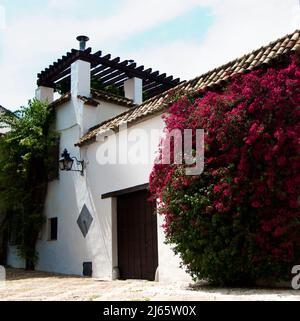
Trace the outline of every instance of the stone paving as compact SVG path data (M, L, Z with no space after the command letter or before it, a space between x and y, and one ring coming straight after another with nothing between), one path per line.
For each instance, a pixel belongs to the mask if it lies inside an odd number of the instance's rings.
M122 300L131 301L182 301L186 300L197 301L226 301L230 300L239 301L257 301L288 301L286 300L300 301L300 291L285 289L230 289L212 288L205 285L193 285L181 282L164 284L152 282L136 280L120 281L104 281L96 279L73 276L69 276L40 272L31 272L15 269L7 269L7 280L4 285L0 285L0 300L4 301L8 300L13 301L102 301Z

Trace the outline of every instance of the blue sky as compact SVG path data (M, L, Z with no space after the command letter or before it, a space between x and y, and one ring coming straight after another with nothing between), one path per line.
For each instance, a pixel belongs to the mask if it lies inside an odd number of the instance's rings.
M47 0L43 1L33 0L0 0L0 6L5 9L6 26L2 30L0 20L0 105L13 109L25 104L34 96L36 74L62 55L71 48L79 46L74 38L79 34L86 34L91 38L89 44L95 51L100 50L125 59L133 59L141 64L184 79L190 79L217 66L252 50L300 27L300 8L298 0L242 0L153 0L149 1L137 0L115 0L111 1L97 0Z
M158 46L162 43L173 42L179 39L185 41L199 43L203 40L213 22L213 16L211 10L206 7L200 7L191 10L171 20L154 27L152 29L142 33L139 33L125 40L122 44L124 47L130 50L151 47L154 45Z
M73 17L86 19L87 18L91 18L97 14L97 17L101 18L112 14L117 11L118 8L122 2L122 0L105 1L101 0L73 1L56 1L52 1L26 0L28 1L20 0L4 0L0 3L5 6L7 13L9 19L13 19L17 18L21 16L28 16L28 13L35 14L40 14L42 11L47 10L47 14L54 18L59 16L68 17Z
M197 42L201 41L205 35L213 21L212 13L210 8L205 6L187 7L187 8L170 18L166 17L166 19L146 30L139 30L125 38L119 40L113 47L118 50L128 52L155 45L159 45L162 42L172 42L178 39ZM86 21L90 19L98 19L100 23L102 18L104 19L117 13L119 8L127 1L121 0L107 1L101 0L77 1L55 0L45 1L31 0L26 2L19 0L0 0L0 4L4 6L6 14L6 23L8 27L18 22L20 19L25 20L43 13L47 12L47 17L53 19L53 25L57 19L77 19L80 26L80 21ZM97 43L97 39L93 38L94 43ZM121 22L118 28L122 28ZM22 36L26 37L25 32ZM107 32L103 29L103 33ZM59 37L59 31L57 36Z

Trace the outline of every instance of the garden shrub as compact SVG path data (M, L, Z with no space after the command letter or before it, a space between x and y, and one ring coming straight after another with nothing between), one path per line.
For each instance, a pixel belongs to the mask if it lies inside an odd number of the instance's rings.
M24 107L14 113L9 113L0 116L0 123L9 128L9 132L0 137L0 232L0 236L8 229L15 240L10 240L13 244L17 246L17 252L19 257L25 260L27 269L33 269L38 258L38 254L36 250L36 243L44 222L44 218L43 213L50 173L59 156L59 155L52 152L56 147L58 139L58 133L52 128L54 123L55 111L48 103L43 103L35 99L30 101L28 106Z
M276 66L262 69L234 77L225 88L203 92L198 92L196 96L183 96L171 105L165 118L167 133L174 129L205 129L205 170L200 176L185 176L185 165L155 163L150 178L150 190L159 203L159 211L165 220L164 227L166 240L180 257L185 268L194 279L205 279L217 285L250 285L261 279L272 281L291 280L291 271L293 266L300 263L300 222L299 199L300 176L299 169L300 137L300 74L299 61L295 56L287 61L278 62ZM159 152L161 158L164 142L162 141Z

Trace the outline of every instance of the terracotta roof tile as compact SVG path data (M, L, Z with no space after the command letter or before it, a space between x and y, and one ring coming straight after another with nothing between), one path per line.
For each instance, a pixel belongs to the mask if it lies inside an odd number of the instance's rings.
M98 100L102 100L113 103L118 103L116 104L122 105L127 107L131 107L135 106L133 100L114 94L103 91L97 90L93 90L92 88L92 98Z
M184 91L182 92L205 90L226 80L229 80L235 74L249 71L258 68L263 65L267 64L284 54L288 54L295 51L300 52L300 31L296 30L295 32L256 50L251 53L204 74L189 81L180 84L174 88L148 100L142 104L128 111L102 123L91 129L88 133L84 135L76 145L80 146L86 143L95 141L96 136L110 129L116 130L121 123L126 123L130 124L155 114L160 113L169 105L166 101L174 91Z
M91 97L80 96L79 94L78 98L80 99L86 104L94 106L96 106L100 103L96 100L99 100L106 101L110 103L116 103L123 106L128 107L134 107L135 105L131 99L114 94L99 90L96 90L92 89L91 92ZM55 107L59 106L71 100L71 93L69 92L60 97L60 98L51 103L50 106Z
M77 97L86 105L88 105L96 107L99 105L99 102L94 99L93 98L79 95Z

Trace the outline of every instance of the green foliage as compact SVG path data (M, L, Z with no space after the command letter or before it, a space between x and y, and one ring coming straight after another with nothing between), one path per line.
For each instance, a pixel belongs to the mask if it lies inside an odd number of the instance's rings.
M10 225L10 228L16 232L16 238L18 241L18 252L20 257L26 260L26 264L28 268L32 268L37 259L37 254L35 250L35 245L40 231L44 221L43 215L43 211L48 182L48 171L52 164L56 155L51 155L51 151L57 142L58 134L50 128L54 118L54 113L47 103L43 103L37 100L29 101L29 107L23 107L18 111L13 114L0 115L0 123L10 127L10 131L5 135L0 138L0 213L2 213L2 221ZM2 224L3 229L6 224Z
M95 90L105 91L105 92L121 96L124 96L124 89L118 87L114 85L106 85L101 82L101 80L94 77L92 77L91 80L91 88ZM66 79L57 84L56 90L59 94L63 95L67 93L70 89L70 79ZM143 101L144 101L150 98L148 94L145 92L143 92Z
M91 88L95 90L99 90L114 94L121 96L124 96L124 90L121 88L119 88L114 85L106 85L101 82L102 81L94 77L92 77L91 80ZM67 93L70 89L70 80L68 79L66 79L62 81L57 85L56 90L58 93L62 95Z

